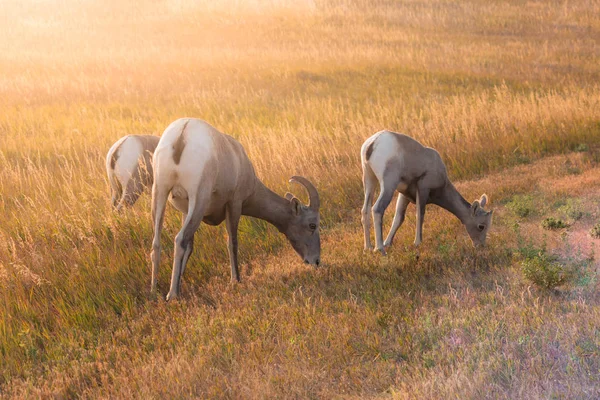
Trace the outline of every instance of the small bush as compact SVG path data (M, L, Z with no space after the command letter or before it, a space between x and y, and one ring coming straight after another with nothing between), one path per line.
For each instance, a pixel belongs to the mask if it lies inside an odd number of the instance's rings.
M555 217L548 217L542 221L542 226L544 229L553 230L564 228L568 227L568 224L563 221L564 220L553 218Z
M589 151L589 146L585 143L581 143L577 145L574 150L577 152L585 152Z
M576 221L582 218L584 214L582 207L581 201L577 199L567 199L558 209L558 211L568 218L572 219L572 220Z
M590 234L592 238L599 239L600 237L600 222L590 229Z
M547 289L552 289L567 282L571 273L566 266L557 261L553 258L544 253L540 253L532 258L527 258L521 262L521 269L526 278L538 286Z
M508 210L509 209L518 216L523 218L533 214L535 210L533 198L531 195L515 195L507 205Z

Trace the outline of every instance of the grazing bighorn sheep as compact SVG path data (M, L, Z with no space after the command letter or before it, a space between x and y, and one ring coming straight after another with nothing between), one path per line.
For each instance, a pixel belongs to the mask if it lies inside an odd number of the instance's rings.
M111 189L112 205L116 210L120 210L124 205L132 206L135 203L146 187L151 185L153 181L152 167L151 162L152 155L161 137L150 135L129 135L120 139L114 143L108 152L106 159L106 168Z
M362 213L362 221L364 232L365 250L372 249L370 238L370 220L369 216L376 182L380 184L380 194L372 209L375 228L376 249L385 255L385 247L391 246L394 236L404 220L408 202L416 203L417 213L415 247L422 242L422 229L426 203L433 203L451 212L462 222L475 246L484 245L487 232L491 224L493 210L487 213L483 208L488 201L485 194L471 204L462 197L448 178L446 168L438 152L431 148L425 147L409 136L384 130L377 133L366 140L361 148L361 156L365 197ZM396 190L399 192L394 220L385 242L382 239L382 217Z
M194 234L202 221L210 225L218 225L225 219L229 239L228 244L232 281L239 281L237 228L240 216L245 215L265 220L273 225L286 236L295 250L306 263L319 265L320 259L319 214L319 196L317 190L306 178L295 176L290 179L305 186L309 193L310 201L308 206L302 205L298 199L289 193L283 198L271 191L256 177L254 169L241 144L230 136L222 133L204 121L191 118L175 120L165 130L153 156L154 180L152 191L152 212L154 235L151 255L152 261L151 291L156 292L157 276L160 260L160 237L167 199L183 214L183 225L175 240L175 251L170 289L166 300L174 299L179 294L181 278L193 248Z

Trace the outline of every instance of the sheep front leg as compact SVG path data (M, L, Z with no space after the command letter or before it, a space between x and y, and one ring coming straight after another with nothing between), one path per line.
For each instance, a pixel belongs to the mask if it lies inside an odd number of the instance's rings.
M416 226L416 235L414 245L417 246L422 242L422 229L424 220L425 210L429 195L430 190L427 188L418 187L416 195L416 205L417 211L416 215L417 219Z
M238 263L238 227L241 214L241 204L238 202L235 202L226 204L226 224L228 235L228 249L231 266L231 282L240 281L240 277Z

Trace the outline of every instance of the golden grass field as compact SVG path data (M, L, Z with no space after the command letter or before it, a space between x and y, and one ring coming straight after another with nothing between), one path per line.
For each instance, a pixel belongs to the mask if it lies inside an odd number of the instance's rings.
M600 3L595 0L536 1L236 0L76 1L27 0L2 3L0 18L0 398L251 398L538 399L600 398L600 303L597 254L600 244L587 233L600 219ZM243 143L261 179L280 195L290 190L306 200L304 189L286 183L291 175L304 175L314 182L321 192L322 268L305 266L274 227L244 217L240 229L241 284L231 284L224 226L200 228L178 301L166 303L173 248L181 217L169 206L162 243L164 256L159 277L159 299L150 295L151 202L147 194L131 209L116 215L111 209L103 158L113 142L127 134L160 134L173 119L186 116L202 118ZM363 140L382 128L406 133L439 150L458 189L471 201L486 192L495 211L487 248L476 252L459 220L438 207L428 207L419 260L414 249L414 205L387 258L363 252L360 212L363 198L359 152ZM549 253L577 273L556 290L538 287L523 272L524 256ZM547 231L540 226L545 217L564 218L570 227ZM386 214L385 225L391 224L393 205Z

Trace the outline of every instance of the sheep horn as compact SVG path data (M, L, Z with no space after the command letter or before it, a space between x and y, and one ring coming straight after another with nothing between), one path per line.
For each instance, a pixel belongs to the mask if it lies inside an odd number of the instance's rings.
M318 193L316 188L310 181L303 177L299 176L293 176L290 180L290 182L296 182L302 184L307 190L309 194L309 203L308 205L310 209L318 210L320 206L320 201Z

